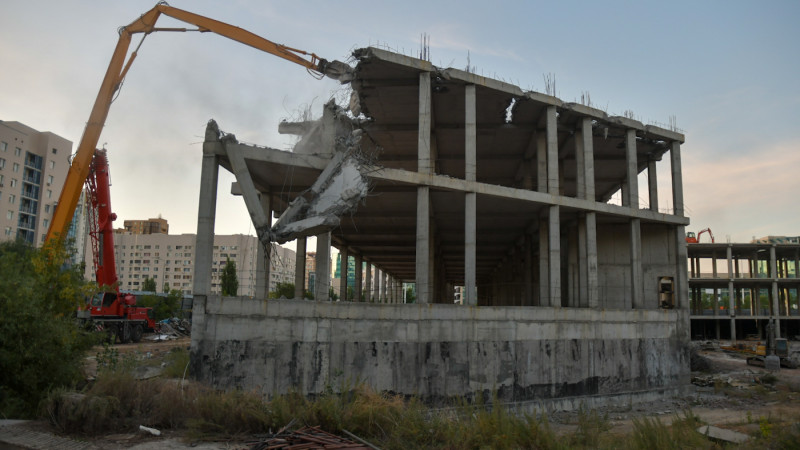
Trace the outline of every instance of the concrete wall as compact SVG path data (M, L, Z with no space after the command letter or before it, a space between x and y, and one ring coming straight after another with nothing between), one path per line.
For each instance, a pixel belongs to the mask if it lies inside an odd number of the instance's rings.
M598 292L601 305L606 308L620 308L631 304L632 291L631 286L630 231L628 223L620 225L606 225L598 226L597 238L598 258ZM676 278L675 236L674 229L667 225L643 224L641 228L641 249L643 297L642 304L646 308L658 308L658 278L664 276Z
M597 310L581 308L483 307L429 304L387 305L284 300L259 301L243 298L196 297L193 311L192 372L195 377L218 388L256 389L269 396L296 389L304 393L319 393L331 384L335 389L348 380L363 380L377 390L418 396L435 405L450 397L489 396L494 389L502 402L532 402L588 396L607 398L617 396L649 398L658 393L676 392L688 383L687 316L686 310ZM588 397L569 402L573 407Z

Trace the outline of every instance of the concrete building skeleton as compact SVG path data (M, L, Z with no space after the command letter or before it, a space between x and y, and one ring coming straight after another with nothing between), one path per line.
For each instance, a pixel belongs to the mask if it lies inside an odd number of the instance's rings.
M765 341L767 324L773 321L777 337L794 338L800 334L800 274L800 244L786 242L797 241L795 237L772 239L780 243L773 243L768 236L751 243L701 243L688 245L691 325L693 339L721 339L740 340L752 336Z
M641 401L676 392L688 382L688 285L680 149L684 139L682 134L601 111L460 70L435 68L430 62L374 48L358 50L350 109L356 119L329 103L320 122L281 124L280 131L304 135L292 153L237 143L234 138L207 132L203 155L194 294L192 369L195 376L220 387L260 388L266 396L289 391L320 392L337 377L363 380L376 389L419 396L433 403L452 396L487 395L495 389L500 400L565 408L608 401ZM379 294L363 303L314 301L221 299L210 292L210 264L219 166L233 172L260 238L267 239L273 216L286 212L290 202L308 190L335 157L334 149L356 128L361 135L362 172L370 178L371 192L355 212L342 218L338 226L317 236L317 272L327 269L331 242L344 256L355 255L357 267L367 261L365 275L355 286ZM673 210L668 214L659 210L656 163L669 154ZM402 304L401 282L415 282L417 304ZM649 208L641 209L638 176L647 171ZM453 305L453 286L465 286L463 305ZM316 293L327 294L329 281L317 277ZM607 203L620 190L622 205ZM305 245L298 247L297 261L304 261Z

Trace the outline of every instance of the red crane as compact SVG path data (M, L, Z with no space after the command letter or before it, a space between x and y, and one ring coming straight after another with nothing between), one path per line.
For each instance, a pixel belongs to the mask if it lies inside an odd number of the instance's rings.
M88 317L101 325L108 332L113 344L115 335L123 343L140 341L144 331L154 329L154 314L152 308L136 307L136 299L134 295L120 292L115 262L113 225L116 215L112 212L110 202L110 188L108 163L105 150L96 150L93 156L86 182L89 217L89 230L97 284L103 289L90 300Z

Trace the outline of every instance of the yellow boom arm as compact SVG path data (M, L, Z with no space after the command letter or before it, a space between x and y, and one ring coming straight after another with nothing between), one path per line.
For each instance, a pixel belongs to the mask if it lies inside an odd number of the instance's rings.
M129 59L125 61L133 34L140 33L146 35L156 31L189 31L212 32L301 65L320 78L327 76L345 83L351 79L351 67L338 61L327 61L314 54L275 43L243 29L193 13L169 6L162 2L127 26L120 29L120 36L99 91L60 195L47 235L48 241L59 235L63 235L73 216L84 183L89 173L91 161L114 96L138 52L132 52ZM156 28L155 24L161 14L198 26L197 30L190 30L183 28Z

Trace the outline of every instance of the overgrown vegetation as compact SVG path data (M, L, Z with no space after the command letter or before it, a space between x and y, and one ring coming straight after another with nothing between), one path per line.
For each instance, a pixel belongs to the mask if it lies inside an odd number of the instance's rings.
M275 289L269 292L269 298L276 299L284 298L289 299L294 298L295 292L295 284L293 283L277 282ZM309 291L305 289L304 296L305 299L314 299L313 294Z
M75 311L85 297L97 289L94 285L83 280L81 266L67 266L69 253L63 241L51 240L38 250L23 242L0 242L0 369L0 418L31 418L37 413L40 402L53 389L69 387L81 379L81 361L86 352L96 341L94 336L78 328L75 319Z
M231 261L229 257L226 257L226 264L223 266L220 283L223 296L236 296L238 292L238 283L236 265L235 261Z
M181 306L183 295L182 291L178 290L171 290L166 296L156 295L145 295L137 297L137 306L149 307L153 308L155 321L159 321L175 317L182 317L182 313Z

